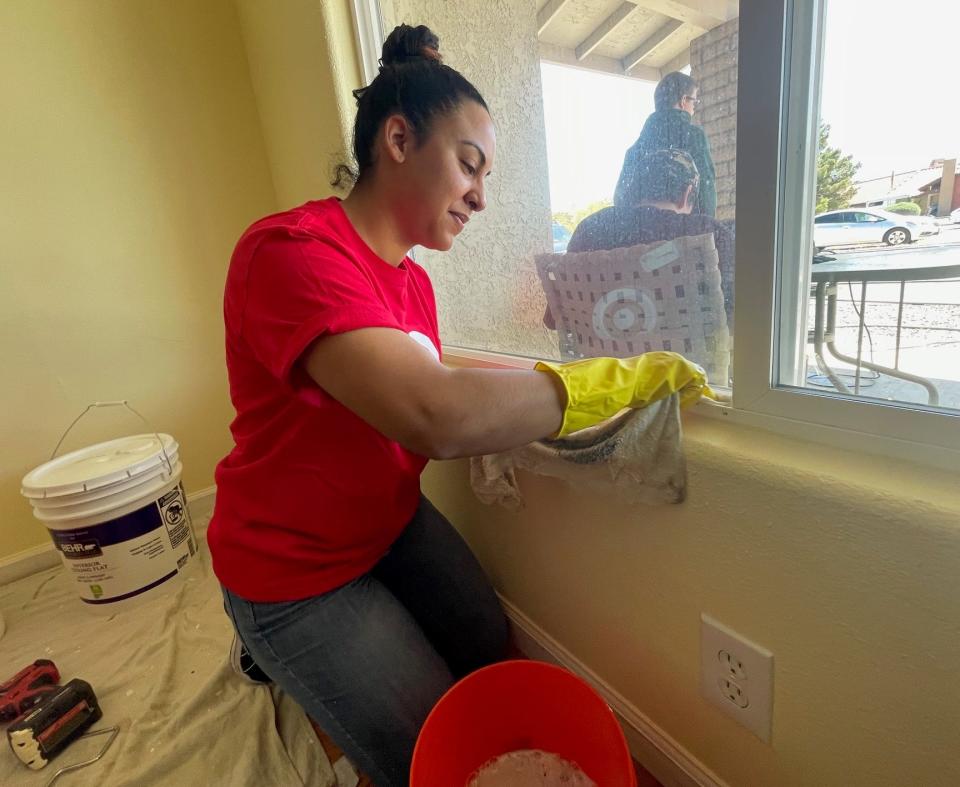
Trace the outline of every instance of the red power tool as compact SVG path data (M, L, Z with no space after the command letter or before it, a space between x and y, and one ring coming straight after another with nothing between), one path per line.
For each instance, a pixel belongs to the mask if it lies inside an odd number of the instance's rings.
M53 661L40 658L0 685L0 722L5 722L17 718L40 703L44 698L59 688L60 673Z

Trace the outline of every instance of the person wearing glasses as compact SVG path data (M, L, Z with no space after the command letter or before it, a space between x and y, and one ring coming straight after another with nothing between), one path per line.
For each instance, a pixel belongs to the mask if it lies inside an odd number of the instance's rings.
M639 175L639 164L643 157L655 151L673 149L686 151L695 164L699 175L698 196L692 212L712 217L716 216L716 199L715 170L706 137L701 127L692 124L691 119L700 102L698 85L692 77L681 72L670 72L658 84L654 92L655 110L647 119L637 140L627 151L614 195L614 205L625 205L629 195L635 193L634 181Z

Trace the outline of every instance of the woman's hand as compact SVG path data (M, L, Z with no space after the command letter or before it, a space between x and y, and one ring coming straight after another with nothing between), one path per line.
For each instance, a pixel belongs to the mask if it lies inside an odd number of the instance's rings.
M606 358L591 358L564 364L540 362L535 368L555 375L563 384L568 396L563 423L558 436L563 436L608 419L624 408L640 408L679 392L681 406L688 406L696 402L701 396L716 397L708 385L704 370L679 354L663 351L624 359Z

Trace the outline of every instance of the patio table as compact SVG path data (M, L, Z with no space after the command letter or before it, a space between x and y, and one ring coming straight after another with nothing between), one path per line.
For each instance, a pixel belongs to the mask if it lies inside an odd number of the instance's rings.
M907 282L942 280L960 277L960 245L947 245L914 250L854 256L814 265L811 274L815 299L815 317L813 340L816 358L834 387L842 393L852 393L825 360L823 350L824 344L833 357L855 366L854 394L860 394L861 369L865 368L919 384L926 389L930 406L939 404L939 395L936 386L926 378L899 370L900 343L905 287ZM868 285L872 282L900 282L894 367L889 367L863 360L862 355ZM856 358L839 351L835 343L838 282L857 282L861 284L857 349Z

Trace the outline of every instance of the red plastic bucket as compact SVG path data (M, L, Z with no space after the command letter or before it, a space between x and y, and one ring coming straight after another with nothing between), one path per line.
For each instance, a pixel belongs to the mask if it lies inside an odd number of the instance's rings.
M636 775L628 747L616 718L604 701L586 682L565 669L541 662L516 660L498 663L471 674L452 687L434 707L421 729L412 760L410 787L464 787L472 774L487 761L506 753L523 749L537 749L556 754L575 764L600 787L636 787Z

